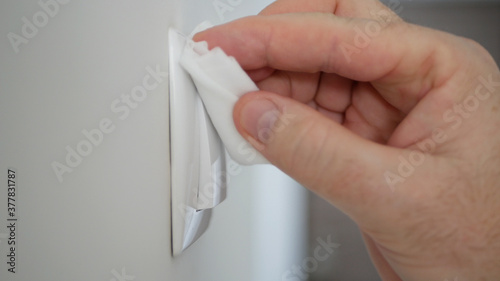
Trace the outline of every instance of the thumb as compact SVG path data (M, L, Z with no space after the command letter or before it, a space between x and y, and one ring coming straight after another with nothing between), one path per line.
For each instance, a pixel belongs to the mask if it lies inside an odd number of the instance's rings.
M373 204L382 203L382 199L392 193L384 177L384 172L393 168L401 149L380 145L365 139L357 135L308 106L292 99L268 92L261 91L244 95L235 106L233 114L236 127L242 136L246 139L268 159L273 164L308 188L317 193L348 213L361 204L366 204L368 199Z

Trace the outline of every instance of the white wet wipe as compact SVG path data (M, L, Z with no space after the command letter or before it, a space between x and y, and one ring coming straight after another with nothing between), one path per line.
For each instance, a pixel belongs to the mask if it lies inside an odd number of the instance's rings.
M222 49L218 47L209 50L206 42L195 42L190 39L188 39L181 58L180 63L190 75L194 82L212 122L227 150L232 159L242 165L266 164L270 163L238 133L233 121L233 109L235 104L240 97L246 93L259 90L259 89L234 58L226 55ZM202 30L212 27L209 23L205 22L196 27L191 36Z

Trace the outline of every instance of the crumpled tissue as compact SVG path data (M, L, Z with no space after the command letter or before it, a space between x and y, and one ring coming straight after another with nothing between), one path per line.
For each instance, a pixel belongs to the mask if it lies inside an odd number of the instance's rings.
M210 118L226 149L233 160L242 165L266 164L269 163L261 154L238 133L233 121L233 109L235 104L240 97L246 93L259 90L259 89L234 58L226 55L222 49L218 47L209 50L206 42L195 42L190 39L194 34L210 27L211 24L204 22L195 29L187 41L180 60L180 64L190 75L195 84Z

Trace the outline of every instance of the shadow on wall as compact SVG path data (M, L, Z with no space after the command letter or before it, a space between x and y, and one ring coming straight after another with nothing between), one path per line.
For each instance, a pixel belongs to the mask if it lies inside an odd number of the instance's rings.
M310 202L310 221L309 244L311 257L318 243L316 238L331 235L332 241L341 245L328 259L318 264L317 270L310 275L310 281L352 281L356 280L371 281L377 281L381 280L371 262L366 251L357 227L349 218L320 198L311 193ZM500 65L500 1L437 1L417 0L409 1L385 0L386 3L399 3L399 15L409 22L446 31L461 36L468 37L482 44L492 55Z

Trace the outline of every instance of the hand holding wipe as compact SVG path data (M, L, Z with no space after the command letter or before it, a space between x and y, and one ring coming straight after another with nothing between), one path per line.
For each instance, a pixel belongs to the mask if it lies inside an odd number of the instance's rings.
M258 88L234 58L226 55L222 49L217 47L209 51L207 42L195 42L189 39L183 52L180 62L183 67L190 75L194 82L212 122L232 159L242 165L266 164L270 163L239 134L234 124L232 116L234 106L240 97L249 92L259 91ZM206 27L207 23L203 23L199 26Z

